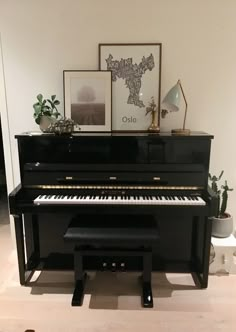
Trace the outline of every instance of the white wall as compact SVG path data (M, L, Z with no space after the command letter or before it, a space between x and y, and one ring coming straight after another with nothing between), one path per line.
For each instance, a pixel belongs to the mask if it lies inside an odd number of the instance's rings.
M218 173L224 168L226 179L235 190L230 194L229 209L236 218L236 169L235 129L236 53L236 0L144 0L43 0L39 1L25 0L0 1L0 31L2 35L3 56L12 152L14 164L15 185L19 180L16 143L13 135L23 131L38 130L37 126L34 122L32 105L38 92L48 96L55 93L63 102L63 92L62 73L63 69L98 69L98 44L126 42L148 43L159 42L163 43L162 72L162 97L177 80L181 79L188 100L189 108L186 126L192 130L206 131L215 135L212 147L211 172ZM160 123L164 131L181 125L181 114L171 115Z

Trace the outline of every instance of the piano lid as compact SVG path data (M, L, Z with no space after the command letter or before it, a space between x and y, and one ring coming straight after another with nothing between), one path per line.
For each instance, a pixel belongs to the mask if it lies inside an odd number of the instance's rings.
M212 136L207 134L202 133L193 134L189 136L175 136L168 134L152 135L148 134L118 133L107 134L103 133L97 134L83 134L82 133L67 136L51 134L32 135L26 134L16 136L18 141L21 167L27 163L47 163L51 164L55 163L74 164L92 164L96 165L103 164L170 164L203 164L208 165L210 146Z
M74 132L70 135L59 135L52 133L44 133L40 131L29 131L24 133L15 135L15 138L25 137L36 136L44 137L47 136L55 137L55 139L58 139L66 137L64 136L81 137L87 136L94 137L99 137L104 136L108 137L115 136L127 136L125 137L134 136L141 136L148 137L146 136L157 137L172 137L177 138L184 139L187 137L208 137L213 140L214 136L205 132L199 131L191 131L189 136L180 136L174 135L170 132L169 131L165 131L158 133L140 132L124 131L102 132L85 132L77 131L79 132Z
M158 178L159 185L172 186L193 186L206 188L207 184L211 142L212 136L204 133L187 136L175 136L167 134L157 135L129 133L109 133L89 134L80 133L76 135L67 135L43 134L30 136L25 134L17 136L21 171L21 178L23 186L58 185L105 184L131 184L156 184Z

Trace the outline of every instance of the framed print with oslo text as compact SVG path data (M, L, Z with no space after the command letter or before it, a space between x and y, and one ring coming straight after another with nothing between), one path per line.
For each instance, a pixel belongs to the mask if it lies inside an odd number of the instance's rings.
M112 131L146 131L151 123L150 114L146 110L153 98L156 105L160 109L161 74L161 56L162 44L158 43L153 43L149 44L99 44L99 68L102 70L110 70L112 73Z

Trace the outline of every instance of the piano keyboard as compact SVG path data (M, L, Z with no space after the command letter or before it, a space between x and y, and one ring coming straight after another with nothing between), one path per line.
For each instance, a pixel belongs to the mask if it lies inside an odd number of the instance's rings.
M80 195L82 196L74 195L40 195L34 200L34 204L40 205L61 204L75 205L78 204L85 205L94 204L103 205L101 204L120 205L167 205L196 206L203 206L207 203L199 196L153 196L149 195L137 196L92 196Z

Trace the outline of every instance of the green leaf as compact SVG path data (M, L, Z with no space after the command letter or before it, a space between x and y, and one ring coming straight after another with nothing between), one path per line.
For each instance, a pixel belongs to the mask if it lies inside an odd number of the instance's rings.
M46 100L50 103L51 106L53 106L53 102L49 99Z
M35 121L39 126L40 124L41 116L40 116L36 118Z
M60 115L61 114L57 111L55 111L55 112L51 114L57 119Z
M52 101L54 101L56 97L56 95L52 95L51 97Z
M42 112L41 111L41 106L37 104L34 104L33 107L36 113Z
M43 96L44 95L41 94L37 95L37 98L39 102L42 102L43 98Z
M50 108L48 105L44 105L46 106L43 106L42 110L43 108L43 111L47 111L51 109Z
M60 101L59 100L55 100L54 103L54 105L59 105L60 103Z

